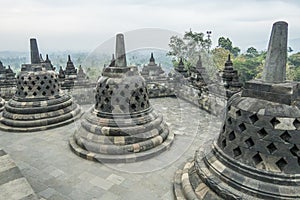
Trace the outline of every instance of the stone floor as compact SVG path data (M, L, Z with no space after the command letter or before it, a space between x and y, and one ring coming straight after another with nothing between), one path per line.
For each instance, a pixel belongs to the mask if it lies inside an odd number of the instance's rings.
M26 133L12 133L0 132L0 147L8 153L15 162L34 190L41 198L58 200L62 199L65 200L72 199L76 200L101 199L125 200L130 199L173 199L172 181L175 173L188 159L192 157L196 149L201 145L206 145L210 144L211 140L218 136L221 125L219 118L213 116L182 100L175 98L156 98L158 99L151 99L152 106L163 113L164 117L170 128L175 134L175 140L169 151L165 152L154 158L141 162L125 164L102 164L82 159L70 151L68 144L68 139L79 125L80 121L70 124L66 126L42 132ZM85 111L89 106L84 106Z

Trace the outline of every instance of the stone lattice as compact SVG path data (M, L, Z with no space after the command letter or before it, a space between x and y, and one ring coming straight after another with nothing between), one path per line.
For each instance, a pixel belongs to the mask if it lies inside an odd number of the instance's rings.
M42 130L59 126L72 122L80 116L81 111L79 106L73 102L71 96L64 94L60 89L60 85L58 81L58 76L54 71L45 69L45 66L40 63L33 63L31 64L22 65L21 71L17 77L17 91L13 98L5 105L0 122L0 129L7 131L18 131L22 132L27 131L33 131ZM38 58L32 58L35 62ZM35 52L38 50L34 49L31 51Z
M247 82L243 91L232 96L228 102L223 127L217 140L213 143L212 148L209 152L205 152L200 148L195 154L194 160L189 161L182 170L178 171L175 176L174 191L177 199L296 199L300 199L300 181L299 177L300 171L300 105L298 88L300 83L285 81L284 68L277 71L278 65L273 61L280 60L279 64L282 68L286 66L281 61L286 59L287 29L287 23L283 22L276 22L273 26L267 58L264 75L262 80L255 80Z
M102 75L98 81L96 89L96 103L86 115L82 121L81 126L70 140L71 149L78 155L87 159L102 162L131 162L143 160L152 157L169 148L174 138L174 134L170 133L168 127L164 121L162 115L154 111L149 102L147 87L144 79L139 74L137 67L127 66L126 61L124 42L122 34L117 35L116 58L110 66L103 69Z

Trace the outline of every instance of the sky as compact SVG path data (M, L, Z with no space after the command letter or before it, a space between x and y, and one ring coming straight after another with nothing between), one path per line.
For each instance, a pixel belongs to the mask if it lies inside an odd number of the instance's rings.
M230 38L234 46L239 46L244 52L248 47L253 46L260 50L266 49L272 25L276 21L282 20L289 23L289 45L295 50L300 50L300 29L300 0L206 0L131 0L0 0L0 51L28 51L29 38L36 37L41 50L45 52L70 50L75 51L92 51L104 42L120 32L124 33L138 29L151 28L165 29L183 34L186 31L190 30L200 32L212 31L213 46L217 45L218 38L222 36Z

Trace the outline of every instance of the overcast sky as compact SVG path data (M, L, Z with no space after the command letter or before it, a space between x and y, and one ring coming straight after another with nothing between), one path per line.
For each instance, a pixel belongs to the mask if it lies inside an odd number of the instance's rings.
M212 37L215 47L218 37L222 36L229 37L235 46L241 47L243 51L248 47L255 45L259 49L266 47L272 25L275 21L282 20L289 22L289 40L300 38L300 0L209 0L205 1L201 0L83 0L0 0L0 6L1 10L0 15L0 51L8 50L15 51L28 51L29 37L37 37L41 51L46 52L58 50L62 51L67 50L74 50L91 51L108 39L112 37L118 32L125 32L143 28L161 28L183 33L191 28L194 31L206 32L208 30L212 30ZM291 48L298 49L300 47L293 47L290 41Z

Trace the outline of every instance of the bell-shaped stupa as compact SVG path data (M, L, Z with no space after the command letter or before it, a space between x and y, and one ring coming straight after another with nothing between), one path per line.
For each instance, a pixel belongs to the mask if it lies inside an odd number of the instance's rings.
M176 173L174 187L176 199L283 199L300 199L300 104L299 91L300 83L285 81L285 72L287 56L287 38L288 26L286 22L276 22L273 26L262 80L253 80L246 83L243 91L234 95L229 99L223 127L217 140L213 144L211 149L207 154L200 149L195 154L194 160L186 164L184 168Z
M76 119L80 117L81 110L79 106L73 102L71 96L65 94L61 91L57 73L50 68L47 67L44 62L40 60L36 39L30 39L31 53L31 64L23 64L20 72L17 77L17 91L13 98L5 105L0 122L0 129L7 131L26 132L43 130L56 127L73 122Z
M123 34L117 34L116 40L115 58L109 66L104 68L102 74L97 83L95 99L96 103L86 115L82 121L81 126L70 139L70 147L76 154L84 158L101 162L133 162L147 159L156 155L168 149L174 138L174 134L169 132L168 127L164 121L162 115L154 110L149 102L147 87L144 79L139 73L137 67L133 66L127 66L125 50L124 38Z

